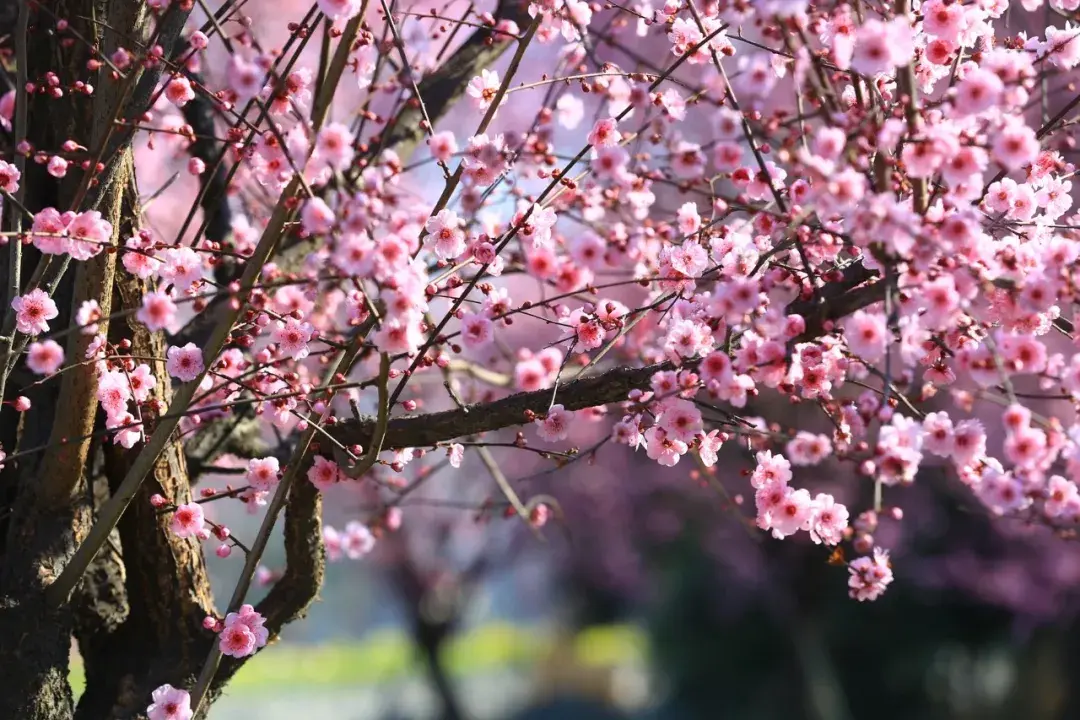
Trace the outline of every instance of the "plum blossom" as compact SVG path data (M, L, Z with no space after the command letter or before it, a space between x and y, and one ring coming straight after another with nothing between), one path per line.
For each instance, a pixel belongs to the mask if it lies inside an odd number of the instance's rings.
M194 714L192 709L190 696L188 692L165 683L152 692L152 701L146 710L149 720L192 720Z
M276 457L254 458L248 461L245 474L245 478L250 485L260 491L265 491L273 489L278 484L280 468L277 458Z
M56 373L64 363L64 352L60 344L53 340L49 339L39 342L30 343L27 350L27 365L31 371L38 375L48 376Z
M186 503L178 506L171 516L170 527L176 537L187 538L198 535L204 528L204 514L201 505L194 503Z
M879 598L893 580L893 572L890 564L888 551L878 548L874 548L872 557L858 557L849 564L849 593L851 597L860 601L875 600Z
M187 343L183 348L174 346L168 348L166 366L170 375L184 382L190 382L200 376L204 370L204 365L202 351L193 343Z
M568 437L570 424L573 418L573 413L565 410L562 404L555 404L550 407L544 418L535 421L538 435L545 441L552 442L564 440Z
M16 329L21 333L29 335L36 335L49 331L48 321L57 317L59 313L56 304L45 291L37 288L23 295L15 297L10 304L16 313Z

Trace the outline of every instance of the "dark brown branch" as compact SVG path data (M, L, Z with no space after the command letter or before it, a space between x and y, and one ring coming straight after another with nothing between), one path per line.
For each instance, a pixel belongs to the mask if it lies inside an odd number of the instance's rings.
M574 380L560 386L556 394L550 389L519 393L492 402L475 404L448 411L391 418L383 446L384 450L411 447L426 447L457 438L528 423L527 412L542 414L548 410L553 400L568 410L574 411L626 400L630 390L648 388L652 376L655 372L674 369L674 364L666 362L638 368L618 367L588 378ZM358 421L351 420L330 429L330 434L343 444L364 446L371 438L376 418L368 416Z
M828 283L819 289L816 299L795 301L788 306L787 311L788 315L797 314L803 317L806 323L806 329L801 335L790 342L789 346L800 343L813 341L825 333L825 324L845 317L860 309L884 300L885 283L878 279L880 275L859 262L851 265L844 269L842 279Z

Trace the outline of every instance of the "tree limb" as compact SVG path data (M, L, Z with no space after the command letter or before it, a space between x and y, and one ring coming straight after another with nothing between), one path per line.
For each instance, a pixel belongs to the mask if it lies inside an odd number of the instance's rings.
M588 378L574 380L561 385L556 395L549 389L519 393L491 402L474 404L451 410L394 418L389 421L383 445L384 450L431 446L457 438L528 423L527 412L542 414L548 410L554 399L568 410L574 411L626 400L630 390L648 388L653 373L676 368L673 363L666 362L637 368L618 367ZM329 428L330 434L344 445L359 444L363 446L370 442L376 426L376 417L365 416L358 420L350 420ZM331 452L330 448L324 447L323 452Z

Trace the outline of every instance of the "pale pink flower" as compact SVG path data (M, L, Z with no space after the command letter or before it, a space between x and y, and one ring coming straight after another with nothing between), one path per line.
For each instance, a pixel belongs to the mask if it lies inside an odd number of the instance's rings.
M804 489L795 490L788 488L783 500L779 504L771 513L771 530L774 537L780 539L794 534L800 530L808 529L814 508L812 499L808 491Z
M325 492L336 484L341 481L341 475L338 465L332 461L321 456L316 456L312 465L307 472L307 478L320 492Z
M1075 483L1059 475L1054 475L1049 478L1046 493L1046 499L1044 505L1044 511L1047 517L1055 518L1075 510L1080 504L1080 493Z
M562 404L557 404L551 406L544 418L535 421L538 434L543 440L550 442L565 440L568 436L570 423L573 418L573 413L565 410Z
M278 356L300 360L306 358L310 352L309 344L313 336L314 328L311 324L290 317L283 321L278 320L272 335L273 342L277 344Z
M174 512L170 524L171 531L178 537L186 538L195 536L204 529L204 514L201 505L194 503L186 503L178 506Z
M189 80L183 76L177 76L170 80L165 87L164 95L169 101L178 107L182 107L195 98L195 93Z
M276 457L254 458L248 461L245 478L250 485L260 491L265 491L273 489L279 481L280 464Z
M257 644L255 635L247 625L241 622L236 622L224 628L219 635L219 646L222 654L238 658L245 657L254 654Z
M305 232L314 235L320 235L328 233L333 229L335 222L335 215L325 201L317 197L313 197L306 201L301 211L301 223Z
M587 142L594 147L599 148L616 146L621 142L622 136L618 129L617 119L609 117L598 120L595 123L587 138Z
M352 18L358 14L363 6L362 0L318 0L317 4L319 8L326 16L332 20L347 20Z
M447 455L450 466L456 469L460 468L464 458L464 454L465 450L464 446L459 443L453 443L447 449Z
M168 293L161 291L150 291L144 294L141 307L136 314L137 319L144 324L152 331L162 330L175 326L177 307Z
M949 457L954 451L954 437L953 424L947 413L939 411L927 414L922 423L923 435L923 446L928 452L941 457Z
M848 525L849 511L844 505L836 502L832 495L822 493L817 495L813 502L811 517L809 524L810 535L815 544L836 545L843 539L843 534Z
M428 219L425 225L428 234L425 239L425 243L430 246L440 259L449 260L456 258L466 251L465 231L461 227L461 221L453 211L445 209Z
M332 168L339 171L344 171L349 167L355 157L355 151L353 147L354 137L348 127L341 123L329 123L318 134L315 145L317 157L325 162Z
M481 110L486 111L494 100L500 85L500 81L497 72L483 68L480 75L473 77L466 89L467 94L472 97L475 105Z
M192 720L194 714L190 705L190 696L187 691L173 687L169 684L164 684L152 691L152 703L147 707L146 712L149 720Z
M53 155L49 159L46 165L47 172L52 176L58 178L62 178L66 176L70 165L67 160L57 155Z
M654 426L645 431L644 436L646 451L649 458L655 460L661 465L667 467L672 467L676 465L681 457L688 451L689 447L686 443L672 437L661 427Z
M479 314L468 313L461 319L461 341L463 346L470 349L477 349L485 347L494 340L494 326L491 320L483 315Z
M1038 154L1040 146L1034 130L1027 125L1019 121L1009 123L991 136L991 153L994 160L1010 171L1019 169L1034 162Z
M376 539L367 526L357 521L350 521L345 525L342 547L345 554L349 559L358 559L370 553L375 547Z
M193 343L188 343L182 348L174 346L168 347L166 367L170 375L179 379L184 382L188 382L194 380L202 374L204 370L202 351Z
M264 627L265 618L255 610L253 606L244 603L236 613L229 613L224 620L224 625L226 629L238 624L246 626L254 636L256 648L264 647L269 639L269 630Z
M58 316L58 309L55 303L45 291L36 288L25 295L15 297L12 301L11 306L16 312L16 327L19 332L29 335L35 335L49 331L48 321Z
M76 324L80 327L82 333L88 335L93 335L97 333L99 328L97 323L101 318L101 310L97 300L86 300L81 303L75 317Z
M132 414L126 411L118 414L106 416L106 428L115 431L113 438L113 443L129 449L143 440L143 431L142 426Z
M439 161L444 163L450 160L454 154L458 152L458 146L453 131L442 131L433 134L428 140L428 145L434 158Z
M144 402L148 400L151 392L156 385L157 380L153 374L149 365L143 363L138 365L135 369L127 373L127 378L132 394L136 402Z
M54 208L48 207L35 214L31 229L33 245L44 254L59 254L66 251L67 240L65 236L69 226L76 217L76 213L68 211L62 214Z
M860 310L845 320L844 325L844 340L853 353L865 361L872 362L879 360L885 356L889 336L886 319L882 313L872 313Z
M43 340L45 341L31 343L27 350L27 365L31 371L38 375L51 375L57 372L64 363L64 352L60 344L53 340Z
M851 597L860 601L875 600L883 594L887 587L893 580L893 573L889 563L889 556L888 551L878 548L874 548L873 557L860 557L849 563L849 593Z
M181 292L186 292L203 279L203 261L192 248L184 247L167 249L163 251L164 261L158 272L164 280L173 284Z
M77 214L67 228L68 238L65 244L66 251L76 260L85 260L94 257L103 251L105 247L111 244L113 227L98 211L88 211Z

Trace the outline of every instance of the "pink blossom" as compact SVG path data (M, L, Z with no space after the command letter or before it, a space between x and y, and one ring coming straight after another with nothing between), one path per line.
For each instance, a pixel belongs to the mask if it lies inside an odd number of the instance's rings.
M493 101L500 86L500 81L497 72L483 68L480 75L473 78L469 83L466 89L467 93L473 100L478 109L486 111Z
M54 155L49 158L45 168L49 174L56 178L62 178L66 176L69 168L69 162L60 156Z
M463 317L461 323L461 335L462 345L467 348L476 349L486 347L494 340L494 329L492 321L483 315L470 313Z
M1080 506L1080 491L1075 483L1059 475L1054 475L1049 478L1044 506L1044 511L1047 517L1055 518L1067 514L1075 515Z
M307 472L307 478L314 486L322 492L325 492L342 480L342 478L337 464L330 460L321 456L316 456L312 465Z
M887 587L893 580L893 573L890 565L888 551L875 547L872 557L860 557L849 563L849 593L851 597L860 601L875 600L883 594Z
M368 554L373 550L376 543L376 539L367 526L357 521L351 521L346 524L342 545L345 555L350 559L358 559Z
M447 455L449 464L456 469L460 468L464 458L464 454L465 450L464 446L459 443L453 443L447 449Z
M329 19L338 21L350 19L358 14L363 6L361 0L318 0L318 7Z
M888 330L885 316L879 313L871 313L859 310L845 321L844 330L845 341L854 354L866 361L873 362L884 358L888 341Z
M204 515L201 505L194 503L178 505L172 516L170 527L173 533L179 538L188 538L197 535L204 527Z
M672 467L676 465L681 457L689 450L688 444L670 436L662 427L654 426L645 431L644 437L648 458L655 460L661 465L667 467Z
M27 351L27 365L31 371L38 375L51 375L56 373L64 363L64 352L60 344L52 340L45 340L29 344Z
M151 370L149 365L143 363L138 365L135 369L127 373L127 380L131 390L132 395L136 402L146 402L149 398L151 392L156 385L157 381Z
M67 228L68 239L65 245L67 251L75 260L86 260L99 254L104 248L112 243L113 226L104 219L99 211L90 211L77 214Z
M298 360L306 358L310 352L309 344L314 332L313 326L309 323L290 317L283 321L277 321L272 337L278 348L278 354L283 357L288 357Z
M557 404L550 407L545 417L535 421L538 434L543 440L550 442L565 440L568 436L570 423L573 418L573 413L565 410L561 404Z
M254 458L248 461L245 478L250 485L260 491L265 491L273 489L278 484L280 468L278 460L273 456L262 458Z
M335 222L335 215L323 199L315 197L307 200L301 211L301 222L305 231L313 235L320 235L328 233L333 229Z
M49 330L48 320L56 318L59 313L55 303L46 292L40 289L35 289L22 296L15 297L12 301L11 306L16 312L16 327L19 332L29 335L37 335Z
M443 210L428 220L424 227L428 233L425 242L432 247L437 257L446 260L455 259L466 251L465 231L460 227L461 221L453 211Z
M184 382L189 382L199 377L205 369L201 350L193 343L188 343L182 348L174 346L168 347L166 367L170 375L179 379Z
M99 328L97 323L101 318L101 310L97 300L86 300L81 303L75 317L76 324L80 327L82 333L88 335L93 335L97 333Z
M186 247L168 249L163 252L163 263L159 271L162 278L171 283L181 292L187 292L197 283L201 281L203 276L203 261L193 249Z
M318 158L326 163L332 168L338 171L345 171L352 163L355 153L353 147L354 137L348 127L340 123L329 123L319 132L315 145L315 153Z
M621 142L622 136L618 129L617 120L609 117L598 120L595 123L587 138L587 142L592 146L597 148L612 147L617 145Z
M195 93L189 80L186 77L178 76L171 79L166 85L164 95L169 101L178 107L182 107L195 98Z
M136 314L137 319L144 324L152 331L162 330L175 326L177 307L168 293L161 291L150 291L144 294L141 307Z
M21 174L15 165L4 161L0 161L0 191L11 194L15 194L18 190Z
M816 544L837 545L843 538L843 532L848 527L849 510L843 505L835 502L832 495L821 493L814 498L809 524L810 536Z
M796 490L788 488L783 499L775 509L770 514L772 536L778 539L782 539L801 530L808 530L814 510L814 504L808 491L804 489Z
M69 211L62 214L54 208L48 207L35 214L31 230L33 244L44 254L58 254L65 252L67 229L75 217L75 213Z
M255 653L257 646L256 636L244 622L234 622L230 625L226 626L219 635L219 646L222 654L238 658L246 657Z
M442 131L433 134L427 141L433 157L440 162L448 162L458 150L458 146L453 131Z
M190 704L190 696L187 691L173 687L169 684L165 684L152 691L152 703L147 707L146 712L149 720L192 720L194 714Z

